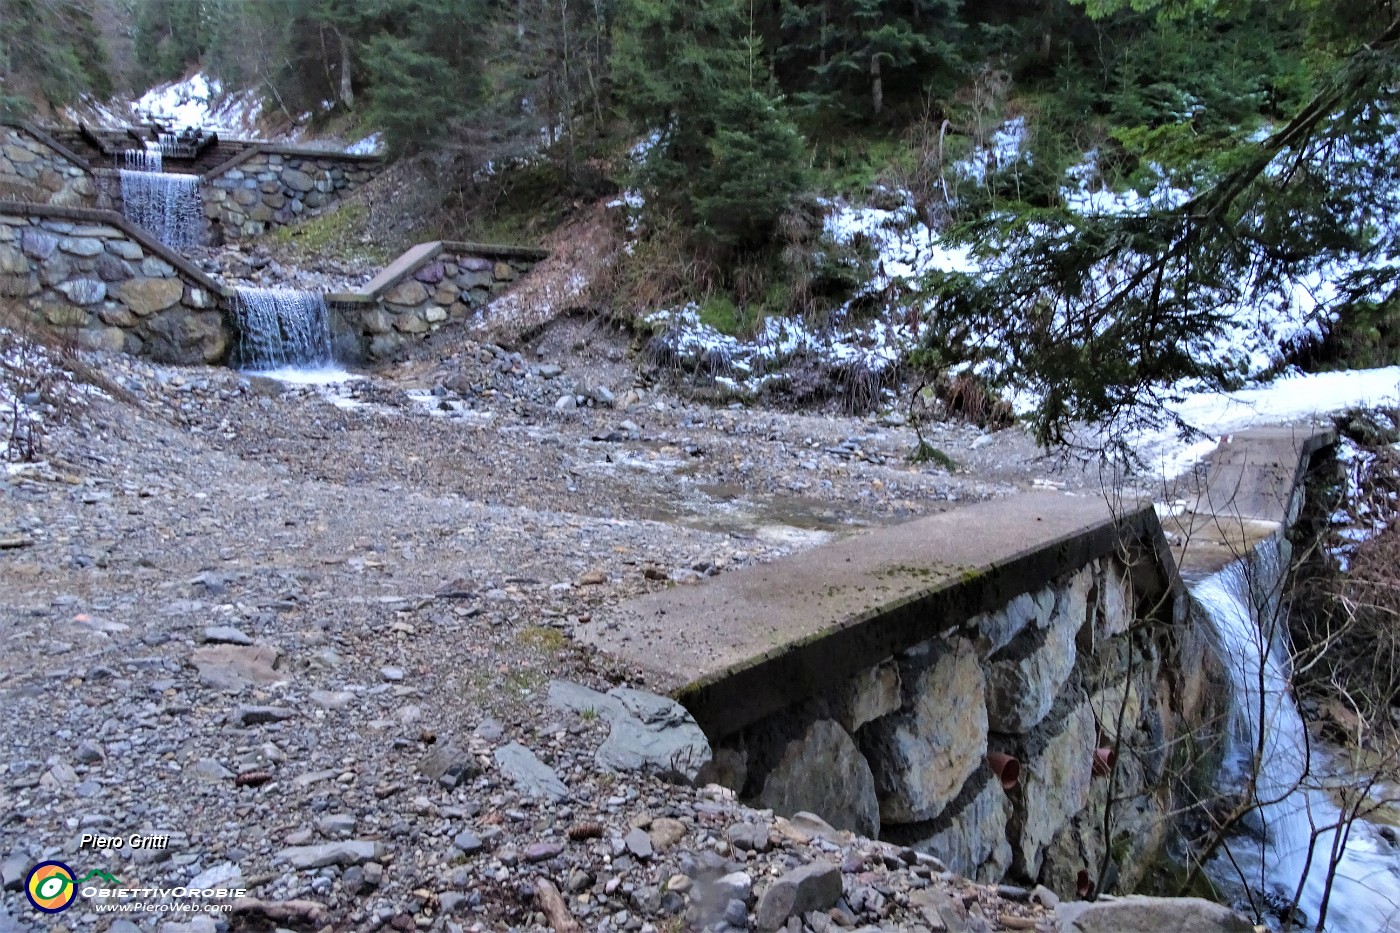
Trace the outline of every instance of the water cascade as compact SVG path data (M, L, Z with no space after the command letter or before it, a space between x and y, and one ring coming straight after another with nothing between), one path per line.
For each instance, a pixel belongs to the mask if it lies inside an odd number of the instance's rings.
M1208 869L1213 878L1226 890L1244 885L1273 905L1296 905L1303 914L1301 929L1314 930L1326 897L1325 929L1334 933L1400 933L1400 854L1373 824L1359 818L1348 824L1331 790L1323 753L1312 747L1291 692L1287 624L1280 593L1286 569L1276 539L1262 545L1252 558L1238 561L1192 587L1192 595L1209 616L1219 636L1233 691L1231 725L1226 754L1227 769L1246 777L1257 753L1259 763L1255 796L1263 835L1231 836ZM1340 788L1345 777L1339 774L1332 784Z
M243 367L250 370L323 369L333 365L328 307L322 296L315 293L286 289L238 288L236 305L239 334L238 356Z
M163 150L157 145L148 143L144 149L124 149L121 153L119 168L134 171L160 173L163 169Z
M119 173L123 212L127 219L151 232L164 244L173 247L195 246L201 242L204 219L198 176L145 170L122 169ZM157 149L153 158L147 149L144 157L159 164L160 154ZM141 154L135 150L128 150L134 155Z

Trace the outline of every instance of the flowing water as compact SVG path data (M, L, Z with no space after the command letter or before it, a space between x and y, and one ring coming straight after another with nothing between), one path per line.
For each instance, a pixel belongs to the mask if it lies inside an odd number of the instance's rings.
M118 168L134 171L160 173L163 169L163 149L157 144L147 143L145 149L128 149L122 150Z
M325 371L334 368L328 309L322 296L316 293L286 289L241 288L237 289L236 305L239 335L238 355L243 368L254 371Z
M199 187L199 176L123 169L119 171L123 213L127 219L149 231L168 247L198 246L202 238L204 223L203 207ZM151 159L148 149L142 158ZM157 163L160 157L158 152L154 157ZM136 150L128 150L136 155L141 153Z
M1257 752L1259 760L1256 794L1262 834L1232 836L1210 867L1210 874L1222 888L1239 890L1241 884L1274 904L1297 904L1304 930L1314 929L1327 896L1325 929L1334 933L1400 933L1400 855L1374 825L1358 818L1347 826L1335 792L1347 776L1327 774L1326 759L1311 745L1290 689L1289 644L1279 593L1284 571L1276 540L1262 544L1252 559L1240 560L1192 587L1192 595L1210 617L1219 635L1234 694L1226 766L1237 775L1247 774ZM1329 896L1327 890L1332 864L1336 865Z

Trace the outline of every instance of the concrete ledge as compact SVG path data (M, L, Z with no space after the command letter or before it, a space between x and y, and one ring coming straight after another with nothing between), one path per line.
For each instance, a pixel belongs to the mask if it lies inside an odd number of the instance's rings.
M697 586L673 588L636 599L588 625L586 641L639 667L653 676L652 687L672 694L686 706L713 741L841 683L844 678L958 626L973 617L1106 555L1127 555L1130 564L1144 564L1144 582L1179 580L1152 505L1134 505L1118 515L1101 499L1032 493L968 507L860 535L771 564L742 569Z
M456 241L430 241L413 246L395 259L368 283L360 288L358 294L365 297L377 299L422 267L444 253L505 260L516 259L535 262L548 257L549 251L541 248Z
M66 207L28 202L0 201L0 213L13 215L68 220L83 223L104 224L119 229L131 239L175 268L181 276L225 299L235 294L232 289L209 276L184 257L116 212L84 208Z

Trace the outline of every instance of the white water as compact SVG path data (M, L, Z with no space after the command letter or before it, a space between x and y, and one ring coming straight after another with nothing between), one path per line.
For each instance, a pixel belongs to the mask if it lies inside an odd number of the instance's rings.
M238 355L243 369L276 374L291 381L291 373L334 371L328 309L322 296L315 293L286 289L238 288L236 305L239 334ZM308 374L295 381L313 381Z
M1308 736L1290 690L1286 616L1278 609L1282 572L1276 540L1261 545L1253 560L1239 560L1191 588L1193 597L1209 615L1221 640L1234 694L1226 762L1239 774L1247 774L1257 750L1260 762L1256 793L1265 838L1231 837L1208 869L1221 887L1238 889L1241 884L1281 905L1296 902L1310 931L1317 925L1334 851L1341 852L1327 905L1325 929L1334 933L1400 933L1400 856L1373 825L1357 818L1347 829L1337 800L1325 788L1329 781L1323 756L1309 747Z
M134 171L160 173L163 169L163 150L159 145L148 143L144 149L126 149L122 150L119 168Z
M192 175L122 169L119 173L124 217L149 231L167 246L177 247L198 245L202 237L204 218L198 176Z

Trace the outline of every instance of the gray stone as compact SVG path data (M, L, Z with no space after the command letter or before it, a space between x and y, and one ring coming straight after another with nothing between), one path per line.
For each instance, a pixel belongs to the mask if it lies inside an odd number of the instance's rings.
M344 866L358 865L375 860L383 854L383 846L379 842L367 840L346 840L317 845L288 847L274 854L275 861L284 861L299 869L326 867L332 865Z
M240 867L235 862L223 862L214 865L200 872L188 884L189 888L204 889L215 887L240 887L243 879Z
M518 743L511 743L495 750L494 758L499 769L523 791L534 796L540 796L555 800L562 800L568 796L568 789L553 770L539 760L532 751Z
M419 770L431 779L450 789L474 778L479 774L481 769L469 752L465 751L453 743L449 742L434 749L419 762Z
M415 272L414 277L417 281L427 284L435 285L443 281L444 275L444 266L442 262L430 262L419 269Z
M21 237L21 248L24 254L34 259L42 261L51 257L58 246L58 238L49 233L32 229L24 231ZM21 271L19 270L4 270L8 271Z
M531 863L547 861L561 854L565 848L563 843L556 841L542 841L528 844L522 853L524 861Z
M1092 577L1087 573L1079 573L1065 590L1057 595L1055 608L1044 630L1020 638L1003 651L986 670L988 726L995 731L1009 733L1024 733L1035 727L1049 712L1074 667L1077 656L1076 639L1086 619L1086 600Z
M330 814L317 819L317 829L325 837L331 839L340 839L347 838L352 835L356 824L356 818L349 814Z
M58 288L69 300L80 306L92 305L102 301L107 295L107 284L99 279L83 278L77 278L60 284Z
M949 824L915 845L918 850L935 856L954 872L985 884L1002 881L1011 865L1013 852L1007 837L1009 807L1006 794L997 778L990 776L974 796L953 815Z
M204 629L202 636L203 642L217 644L229 644L243 646L253 646L253 639L238 629L227 626L216 626Z
M153 278L166 278L174 276L175 270L171 264L155 256L146 256L141 261L140 268L142 275Z
M91 740L85 739L79 743L75 751L75 760L85 764L94 764L103 761L105 756L100 746Z
M767 852L771 844L768 826L751 823L743 822L731 825L726 832L726 837L733 848L737 850L759 853Z
M751 898L753 879L747 872L737 871L722 876L710 884L711 889L717 892L721 901L736 900L745 903Z
M615 399L613 393L605 386L601 385L597 385L590 388L587 394L598 404L610 407L614 405Z
M1042 749L1022 765L1021 780L1023 805L1017 808L1017 819L1021 823L1018 843L1015 850L1016 864L1026 877L1038 878L1044 849L1087 803L1091 787L1092 761L1097 735L1093 712L1088 702L1083 702L1066 717L1058 732L1048 738Z
M234 773L215 760L205 758L196 763L192 769L197 779L208 782L220 782L234 778Z
M347 708L355 701L355 694L348 691L329 691L317 690L310 693L309 698L314 704L330 710L342 710Z
M1048 620L1054 608L1054 592L1049 586L1036 593L1027 593L1017 596L1003 608L979 615L969 621L968 627L976 630L978 646L983 657L988 657L1008 644L1029 626Z
M633 828L624 839L624 844L631 855L641 860L647 860L653 857L654 850L648 833L641 829Z
M834 906L842 895L841 873L838 865L823 861L817 861L786 873L770 884L760 897L755 913L756 926L763 931L776 931L792 917L798 917L810 911L825 911Z
M70 254L82 257L90 257L98 255L104 251L104 245L101 239L82 237L64 237L58 242L59 249Z
M683 706L668 698L629 688L615 688L606 694L564 681L552 681L549 690L549 700L552 705L579 713L590 711L610 722L610 734L596 752L596 761L604 768L617 771L637 771L658 776L665 780L693 783L711 760L712 753L706 736Z
M285 721L295 716L295 711L290 709L268 706L240 706L233 715L233 721L239 725L246 727L255 725Z
M933 819L957 796L967 778L980 766L986 752L987 724L984 677L977 651L964 640L946 648L933 664L915 676L913 708L880 718L862 730L862 746L876 781L882 823L910 823Z
M1252 933L1256 928L1250 920L1220 904L1197 898L1162 898L1139 896L1129 896L1110 901L1061 903L1055 909L1056 928L1064 933Z
M827 719L814 721L799 738L787 743L780 760L766 779L758 798L759 805L787 817L803 810L816 813L838 829L847 829L870 838L878 837L880 825L880 806L870 766L848 733L839 724Z
M480 851L484 846L483 842L475 833L468 830L464 830L456 835L453 840L453 844L464 853L469 855Z
M138 261L143 257L144 253L140 245L129 240L109 240L106 247L108 252L123 259L131 261Z
M313 190L315 186L315 180L308 174L297 169L285 168L281 175L282 182L290 189L297 192L308 192Z
M18 853L9 856L0 862L0 881L3 885L3 890L14 891L21 890L28 872L30 859L26 856Z
M380 669L381 676L387 681L394 682L403 681L405 674L402 668L390 666L385 666Z
M892 660L856 674L847 682L845 694L845 711L842 724L849 733L854 734L864 725L899 709L901 702L901 684L898 665Z
M554 410L562 412L574 410L577 406L576 397L571 393L559 397L554 404Z

